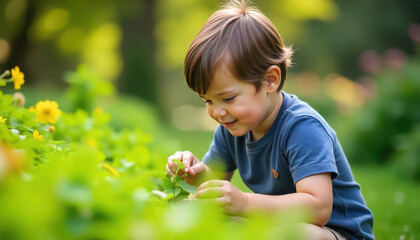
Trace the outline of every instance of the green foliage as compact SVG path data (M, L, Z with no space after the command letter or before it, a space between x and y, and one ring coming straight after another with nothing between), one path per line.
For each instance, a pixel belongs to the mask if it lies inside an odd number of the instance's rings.
M377 83L377 95L362 108L351 116L352 122L347 122L349 132L347 133L348 141L345 146L349 159L359 162L389 162L393 153L396 149L396 142L400 135L410 133L420 121L420 70L419 66L420 62L418 59L408 59L406 65L402 71L385 71L377 75L375 82Z
M163 186L165 193L166 191L169 195L169 199L173 199L173 202L177 202L183 200L188 197L189 194L193 194L196 193L197 189L196 187L189 184L184 180L181 180L181 176L177 175L179 171L180 170L184 170L185 166L181 161L177 159L172 159L174 160L172 161L177 163L177 168L176 173L174 177L170 177L167 173L165 176L162 180L162 188ZM185 173L187 179L189 173Z
M95 100L99 96L108 96L113 95L115 91L114 86L110 82L105 80L98 75L91 69L86 65L80 65L75 72L70 72L65 75L65 81L70 84L68 91L68 96L72 105L73 110L82 109L87 111L91 111Z
M12 97L0 91L0 157L0 206L7 206L2 209L0 216L0 239L19 239L178 239L194 238L209 239L239 238L244 239L266 238L287 239L293 238L299 239L301 230L296 227L286 229L282 226L289 223L291 216L297 221L308 221L304 213L292 212L284 217L260 215L253 216L239 224L224 214L223 209L211 201L182 201L197 190L177 176L172 178L164 174L165 160L170 153L164 141L156 141L156 136L148 134L143 131L144 126L116 131L110 124L112 116L99 108L89 111L78 109L73 112L63 112L54 123L41 123L36 120L39 109L31 110L17 106ZM175 160L178 165L178 171L185 168L180 160ZM97 94L87 95L81 95L95 98ZM78 93L71 88L72 94Z
M420 153L420 125L417 125L408 133L397 137L396 150L392 156L393 163L398 171L399 175L409 180L413 180L419 183L420 179L420 163L419 159Z

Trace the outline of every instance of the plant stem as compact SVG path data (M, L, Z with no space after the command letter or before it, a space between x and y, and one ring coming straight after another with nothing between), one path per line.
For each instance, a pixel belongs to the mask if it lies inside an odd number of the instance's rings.
M8 75L10 75L10 71L8 70L6 70L1 76L0 74L0 79L4 79L2 78ZM10 79L9 78L9 80L10 80Z

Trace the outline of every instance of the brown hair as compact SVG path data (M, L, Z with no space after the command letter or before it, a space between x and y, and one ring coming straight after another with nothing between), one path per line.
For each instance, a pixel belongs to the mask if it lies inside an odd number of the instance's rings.
M189 47L184 64L184 72L187 84L191 89L200 94L205 94L211 83L215 70L219 67L225 64L234 76L251 83L259 90L266 70L271 66L276 65L281 69L281 82L278 91L282 89L286 76L286 70L291 64L292 49L284 45L280 35L274 25L264 14L254 7L249 7L244 0L231 0L219 10L211 15Z

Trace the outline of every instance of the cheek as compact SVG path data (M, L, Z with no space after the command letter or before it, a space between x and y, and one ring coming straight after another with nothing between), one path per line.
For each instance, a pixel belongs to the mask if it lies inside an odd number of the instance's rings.
M257 96L254 95L251 101L247 101L246 103L242 105L240 109L238 109L238 114L243 118L243 122L245 122L249 124L252 124L259 123L265 116L267 106L267 102L265 100L265 96L261 95L257 95Z
M208 107L206 107L207 109L208 114L212 119L216 120L216 118L214 117L212 109Z
M251 124L257 122L261 119L262 111L261 107L255 104L249 104L246 106L244 106L240 108L235 109L235 110L236 111L231 113L236 115L234 116L239 119L240 119L241 122Z

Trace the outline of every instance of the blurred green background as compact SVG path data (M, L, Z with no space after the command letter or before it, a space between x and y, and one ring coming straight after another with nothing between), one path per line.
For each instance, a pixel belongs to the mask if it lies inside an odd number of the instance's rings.
M296 94L320 112L335 129L362 188L369 206L376 216L375 233L379 239L415 239L420 228L419 210L420 150L420 2L416 0L392 1L294 0L253 1L275 24L287 45L292 45L295 50L294 63L288 74L285 91ZM72 0L55 1L43 0L0 0L0 71L17 66L25 73L25 94L28 106L46 98L56 100L64 110L86 109L91 110L98 104L113 115L112 124L117 129L141 127L147 131L157 132L167 140L168 148L176 150L191 150L201 159L210 143L215 124L210 120L200 98L185 85L183 74L183 61L187 48L206 20L220 5L221 1L187 0L94 0L90 1ZM247 190L236 176L235 183Z
M38 0L34 1L22 0L1 0L0 5L0 69L9 69L17 64L23 70L30 86L58 90L66 86L63 80L63 73L74 70L81 63L86 64L107 81L112 82L121 94L132 94L155 105L164 116L171 117L174 109L185 104L201 106L201 103L193 92L189 91L183 79L183 61L187 48L207 18L224 1L158 0L111 0L91 1L69 0L58 1ZM275 24L287 45L293 45L295 50L294 65L290 72L310 82L324 79L332 73L337 73L353 81L367 83L363 81L368 73L375 73L383 69L382 63L386 63L404 61L407 55L418 53L418 45L413 39L418 39L418 31L420 3L414 0L398 1L383 1L375 0L367 1L299 0L267 0L254 2ZM188 122L183 125L199 128L206 127ZM181 108L182 111L194 111L193 108ZM288 82L292 82L295 77L291 76Z

